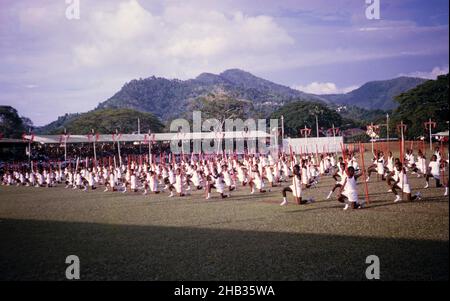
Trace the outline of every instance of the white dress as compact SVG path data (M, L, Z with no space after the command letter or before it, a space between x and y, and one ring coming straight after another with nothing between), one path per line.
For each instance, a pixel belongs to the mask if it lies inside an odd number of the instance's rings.
M269 183L273 183L274 181L274 177L271 170L270 166L266 166L265 169L266 173L266 177L269 182Z
M192 181L195 187L196 185L196 187L200 186L200 177L197 171L193 171L191 181L192 179Z
M176 192L180 194L183 193L183 189L182 176L180 175L176 175L175 177L175 181L174 185Z
M261 190L259 189L263 189L264 185L264 183L259 175L255 173L253 182L254 182L256 189Z
M308 169L306 168L302 168L301 178L302 180L302 184L303 184L307 185L309 182L309 176Z
M215 177L215 182L214 186L215 186L217 192L220 193L224 193L224 187L222 178L219 175L216 179Z
M137 178L135 174L134 173L130 175L130 186L131 190L136 190L137 188Z
M399 182L397 184L398 187L403 190L404 193L411 193L411 191L410 186L408 182L407 176L402 170L398 175Z
M291 189L294 197L301 197L302 193L302 186L300 181L297 176L294 176L292 180L292 185L289 186Z
M358 196L357 183L354 176L351 178L347 177L347 181L346 183L343 191L342 194L347 197L349 202L358 202Z
M152 175L151 177L150 175L150 178L148 182L149 182L150 190L153 192L157 192L158 190L158 180L156 175Z
M223 172L223 173L225 185L227 186L231 186L232 184L232 182L230 174L226 171Z
M439 180L440 179L439 166L439 162L437 161L431 161L429 164L429 168L431 168L431 174L434 178Z
M385 159L381 158L377 160L377 172L379 175L383 175L384 173L384 160Z
M387 162L387 166L388 170L392 172L394 169L394 158L392 157L388 157Z

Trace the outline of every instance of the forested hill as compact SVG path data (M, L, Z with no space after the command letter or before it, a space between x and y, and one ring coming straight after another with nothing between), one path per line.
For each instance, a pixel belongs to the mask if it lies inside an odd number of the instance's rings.
M194 79L184 80L168 79L154 76L144 79L133 80L127 83L116 93L112 97L98 105L98 109L113 108L128 108L153 113L164 121L178 117L187 110L192 101L199 97L203 97L211 94L220 95L225 95L230 98L252 102L256 111L264 115L268 115L283 105L294 101L311 101L329 104L339 104L359 107L370 110L390 110L397 107L394 97L415 87L426 80L418 78L402 77L388 80L368 82L357 89L346 94L318 95L305 93L258 77L248 72L237 69L230 69L219 74L203 73Z
M345 94L341 94L321 95L321 97L326 99L333 103L347 105L351 105L370 110L389 110L394 109L399 105L395 100L396 96L413 88L421 84L427 80L421 78L399 77L394 79L368 82L357 89Z
M129 108L141 111L151 112L165 121L182 115L193 101L197 98L211 94L222 95L241 100L252 101L256 110L269 114L275 109L286 103L296 100L327 102L319 96L306 93L262 79L240 69L231 69L220 74L202 73L197 78L184 81L153 77L131 81L123 86L121 90L104 102L99 104L98 109L113 108Z

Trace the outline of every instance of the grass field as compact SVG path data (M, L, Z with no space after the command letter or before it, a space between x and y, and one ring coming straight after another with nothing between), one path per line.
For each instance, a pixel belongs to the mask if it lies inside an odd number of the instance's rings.
M429 189L421 189L423 201L393 204L394 195L387 193L386 184L373 177L369 183L370 203L366 209L343 211L336 199L324 200L333 182L330 177L324 177L316 189L305 190L304 196L315 196L316 202L308 205L280 207L281 195L279 186L269 193L249 195L247 189L234 192L232 198L223 200L216 195L210 200L204 200L202 191L185 198L168 198L167 194L143 196L139 194L127 194L96 191L83 192L62 188L0 187L0 280L65 280L65 257L74 253L81 259L81 280L365 280L366 256L374 254L380 258L382 280L448 280L449 266L449 203L441 188L435 188L432 181ZM414 191L424 186L424 179L411 176L410 181ZM359 196L363 197L363 184Z

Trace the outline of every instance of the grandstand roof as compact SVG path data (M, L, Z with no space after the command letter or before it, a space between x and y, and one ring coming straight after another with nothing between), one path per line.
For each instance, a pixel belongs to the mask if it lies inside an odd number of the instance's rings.
M24 135L24 139L44 144L60 144L65 142L68 143L89 143L93 142L106 143L111 143L119 141L122 142L139 142L139 141L147 143L153 141L161 141L182 140L213 139L250 139L271 137L274 136L263 131L230 131L228 132L205 132L183 133L165 133L143 134L118 134L82 135L35 135Z

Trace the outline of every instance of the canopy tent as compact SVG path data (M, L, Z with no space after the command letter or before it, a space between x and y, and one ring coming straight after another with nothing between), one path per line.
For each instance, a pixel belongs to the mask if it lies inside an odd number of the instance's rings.
M263 131L230 131L228 132L205 132L183 133L165 133L143 134L112 134L90 135L39 135L25 135L22 137L26 140L43 144L80 143L88 143L97 142L101 143L128 142L141 142L148 143L152 141L190 140L209 139L213 140L218 139L224 140L229 139L250 139L269 138L274 136Z

